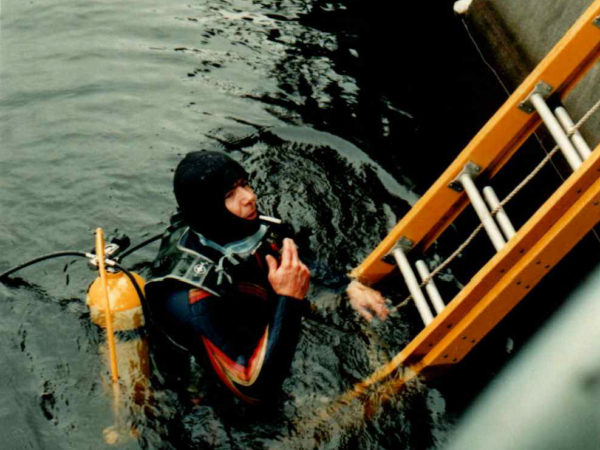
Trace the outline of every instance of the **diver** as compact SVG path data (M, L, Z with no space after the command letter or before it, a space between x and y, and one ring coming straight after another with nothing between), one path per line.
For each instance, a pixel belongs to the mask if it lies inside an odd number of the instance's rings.
M274 397L289 370L299 338L302 318L311 308L306 296L309 288L310 271L300 258L289 228L275 218L259 215L256 196L248 182L248 174L240 164L221 152L203 150L188 153L175 169L173 185L179 212L172 218L171 231L163 239L152 269L152 277L145 285L147 303L144 314L150 318L148 325L198 359L207 363L226 387L243 400L252 404ZM389 313L382 294L354 280L348 285L347 292L350 305L369 322L375 316L384 321Z
M161 336L181 351L189 359L190 353L198 360L205 360L226 387L248 403L258 403L278 392L291 364L299 337L302 317L310 308L307 296L311 272L301 260L288 228L277 219L259 215L256 196L249 185L247 172L235 161L223 153L211 151L196 151L186 155L176 168L173 187L179 210L166 231L118 254L120 245L110 245L112 258L105 288L100 277L91 284L87 299L93 322L102 327L107 326L104 307L107 301L122 322L113 322L114 329L136 331L145 324L146 330L142 335L127 333L118 341L136 349L127 353L124 373L130 373L133 392L141 386L137 381L148 376L148 357L144 339L132 342L130 337L151 336L150 344L159 342ZM349 304L369 322L376 316L383 321L390 312L381 293L354 280L347 288ZM120 265L123 257L162 237L161 246L152 267L150 280L144 285L144 279ZM95 253L64 251L39 257L4 272L0 280L23 268L48 259L64 256L75 256L87 258L93 268L98 265ZM101 232L96 238L97 248L105 243Z
M187 349L197 358L207 361L223 384L244 401L252 404L260 402L276 393L289 369L299 337L302 315L309 307L309 301L305 298L309 287L310 271L300 259L296 245L278 219L258 215L256 196L248 183L248 174L238 163L223 153L211 151L194 151L186 155L176 168L174 176L174 192L179 211L180 226L163 240L153 267L153 278L146 283L147 304L153 321L179 346Z

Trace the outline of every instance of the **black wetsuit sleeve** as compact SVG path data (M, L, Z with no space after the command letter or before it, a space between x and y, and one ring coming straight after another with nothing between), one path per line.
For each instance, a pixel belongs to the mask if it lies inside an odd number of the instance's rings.
M293 358L300 333L301 327L301 319L310 306L309 301L283 296L277 296L275 311L271 321L264 366L260 376L275 382L280 382L287 374Z

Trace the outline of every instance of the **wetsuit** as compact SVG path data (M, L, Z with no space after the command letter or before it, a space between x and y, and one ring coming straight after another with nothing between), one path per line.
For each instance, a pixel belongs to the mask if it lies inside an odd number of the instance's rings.
M154 269L156 277L147 283L146 290L153 317L174 341L199 356L207 356L216 374L229 389L249 403L255 403L277 391L289 369L300 333L301 317L308 307L308 301L277 295L272 289L267 277L268 269L265 259L266 254L277 255L278 235L273 229L274 225L263 222L257 233L237 245L220 247L189 228L182 228L163 242Z

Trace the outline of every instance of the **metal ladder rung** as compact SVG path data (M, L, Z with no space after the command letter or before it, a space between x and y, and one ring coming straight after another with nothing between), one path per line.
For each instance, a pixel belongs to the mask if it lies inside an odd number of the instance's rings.
M430 279L425 286L426 291L437 314L440 314L445 307L445 305L441 296L433 279ZM423 282L430 277L430 273L426 263L422 260L417 260L415 265L420 276L422 282Z
M418 311L423 321L426 326L433 321L433 316L426 299L420 288L419 283L402 248L397 246L391 251L396 261L410 293L414 301Z
M582 163L582 159L558 120L550 109L541 93L535 91L530 95L529 100L538 113L561 150L572 170L575 171Z
M475 184L470 173L465 171L459 176L459 180L468 196L475 211L496 250L496 251L500 251L506 242L504 237L498 226L494 220Z
M511 239L516 233L515 229L506 213L503 208L499 208L495 216L496 220L498 223L507 241ZM495 192L491 186L487 186L483 188L483 194L488 205L491 211L492 211L499 207L500 203Z

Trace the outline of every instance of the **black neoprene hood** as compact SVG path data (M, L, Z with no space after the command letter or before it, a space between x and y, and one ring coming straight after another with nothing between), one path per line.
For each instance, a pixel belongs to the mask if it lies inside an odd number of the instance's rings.
M178 165L175 171L173 185L175 197L184 219L193 230L220 244L225 244L229 242L239 240L255 232L260 224L258 220L247 220L236 216L227 210L225 206L225 194L233 188L235 183L240 179L248 180L248 174L241 165L224 153L213 151L202 150L188 153Z

